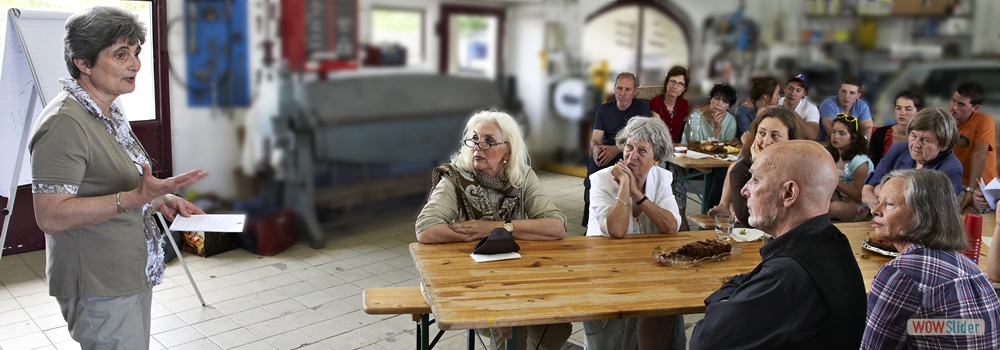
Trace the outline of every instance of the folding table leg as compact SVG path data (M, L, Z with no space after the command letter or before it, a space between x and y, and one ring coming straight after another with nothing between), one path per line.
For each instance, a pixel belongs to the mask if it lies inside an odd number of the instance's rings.
M516 350L518 349L517 344L518 346L518 335L517 328L519 327L511 327L511 338L507 340L506 345L506 350Z
M468 329L467 344L467 349L470 350L475 350L475 344L476 334L474 329L470 329L469 331Z
M430 350L429 337L429 327L430 323L428 314L420 314L420 323L418 327L418 335L417 339L418 343L418 350Z
M165 232L165 234L170 242L175 252L177 257L181 263L184 270L191 284L194 289L199 300L202 306L207 306L195 282L192 277L182 255L181 251L170 233L169 227L160 213L155 214L158 218Z

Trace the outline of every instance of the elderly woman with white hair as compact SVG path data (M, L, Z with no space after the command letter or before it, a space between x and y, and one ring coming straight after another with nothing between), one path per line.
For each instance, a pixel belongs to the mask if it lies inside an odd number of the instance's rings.
M516 239L533 240L559 240L565 237L565 216L542 191L539 179L530 166L528 153L519 127L513 118L504 112L486 111L473 115L468 121L464 131L463 147L451 158L451 162L433 169L432 190L416 221L417 240L422 243L469 242L487 237L495 228L506 228ZM569 323L523 327L527 329L527 341L532 348L545 349L561 349L573 329ZM500 338L495 346L505 344ZM519 349L527 344L521 343Z
M874 231L878 237L893 244L900 255L880 268L875 277L867 301L867 319L861 349L997 349L1000 345L1000 302L988 279L976 264L961 253L969 246L960 218L958 203L951 181L943 172L925 169L893 170L881 180L877 203L872 209ZM914 334L912 326L949 321L959 319L966 321L966 330L955 328L959 333ZM914 320L930 320L916 325Z
M642 233L676 233L682 219L671 186L673 178L671 172L655 165L672 155L673 145L669 131L661 118L636 117L629 120L627 124L616 136L617 146L623 150L623 159L612 167L603 169L591 175L590 214L587 235L621 238L627 234ZM683 317L672 316L592 321L584 321L587 349L659 349L684 348Z
M665 124L659 118L633 118L616 136L617 146L623 150L623 159L613 166L594 173L590 178L592 185L591 190L590 221L588 225L587 236L607 236L618 238L631 233L673 233L677 232L681 218L676 201L671 189L672 177L670 172L655 165L666 160L672 154L673 146L669 132Z

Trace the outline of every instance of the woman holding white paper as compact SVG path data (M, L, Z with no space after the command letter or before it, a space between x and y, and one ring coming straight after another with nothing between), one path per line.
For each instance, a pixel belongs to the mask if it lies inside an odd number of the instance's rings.
M149 347L152 287L161 283L164 271L163 252L159 243L161 234L152 214L157 210L171 220L177 215L204 214L201 210L186 200L170 194L205 177L207 173L197 170L164 180L152 177L149 157L135 137L123 112L111 103L119 96L134 91L136 75L142 65L138 58L147 30L134 13L115 7L93 7L67 19L64 59L72 79L62 79L63 91L50 101L40 116L30 143L33 199L37 225L46 233L46 273L50 295L56 297L71 335L84 349L144 349Z

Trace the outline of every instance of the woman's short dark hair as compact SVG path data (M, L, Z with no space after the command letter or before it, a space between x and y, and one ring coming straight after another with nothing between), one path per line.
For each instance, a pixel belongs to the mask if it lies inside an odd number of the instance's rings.
M769 96L773 94L778 86L780 84L778 80L772 77L761 77L753 80L751 88L749 95L751 101L756 101L764 96Z
M736 103L737 99L737 94L735 89L731 85L724 83L719 83L714 86L710 91L709 98L712 99L717 97L721 98L728 103L731 107Z
M670 77L678 76L682 76L685 82L684 89L681 94L682 97L689 87L690 85L690 72L685 67L681 66L673 66L667 73L664 79L663 84L663 93L665 94L667 90L667 85Z
M95 6L73 15L65 23L66 34L64 40L64 58L70 75L75 79L79 79L81 72L73 62L74 58L84 59L89 66L93 66L96 62L101 51L124 39L128 45L144 44L146 33L145 25L138 20L138 16L122 8L106 6Z
M831 153L835 161L842 159L846 162L851 160L858 155L868 155L868 141L859 132L859 120L851 123L845 119L839 118L834 118L833 124L840 123L846 126L851 139L850 143L846 150L842 153L831 144L827 146L827 150Z
M939 142L939 146L947 150L951 149L958 145L959 137L956 122L949 112L939 107L924 108L915 114L907 125L906 132L908 136L912 130L929 131L934 132Z
M960 218L959 206L950 179L943 173L938 171L926 169L903 169L890 172L881 179L882 186L890 179L898 179L902 181L904 202L912 215L910 226L900 231L897 237L902 241L920 244L928 248L946 251L959 251L967 249L968 243ZM886 191L884 185L881 191Z
M912 101L917 111L922 110L925 106L925 102L922 96L918 93L914 91L909 90L905 90L896 95L896 96L892 103L896 103L900 98L904 98L908 99Z

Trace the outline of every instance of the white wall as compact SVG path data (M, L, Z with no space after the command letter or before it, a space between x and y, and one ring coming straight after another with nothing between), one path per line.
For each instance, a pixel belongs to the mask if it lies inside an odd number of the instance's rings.
M222 111L217 108L213 110L208 108L188 108L187 97L187 89L171 76L169 86L170 97L173 168L175 175L194 169L201 169L211 173L208 177L193 185L190 189L205 193L213 192L225 198L234 198L237 194L235 172L238 166L239 150L236 133L246 111L242 109L235 110L232 118L222 115ZM182 26L177 26L168 36L168 49L173 67L179 76L186 77L185 43ZM184 1L168 1L167 19L171 19L184 15ZM260 50L251 50L250 67L252 73L255 69L261 54ZM257 7L250 4L249 11L253 14ZM250 34L250 43L254 42L254 33Z

